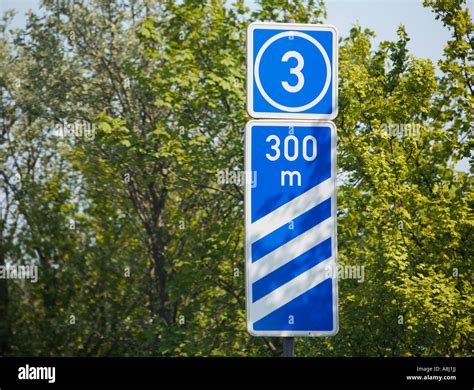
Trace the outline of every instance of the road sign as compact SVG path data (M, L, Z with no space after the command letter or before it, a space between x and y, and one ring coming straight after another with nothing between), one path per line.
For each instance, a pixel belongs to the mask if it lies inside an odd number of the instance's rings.
M265 23L251 23L248 28L247 35L247 112L254 118L333 119L337 116L337 91L338 35L335 26L326 25Z
M337 278L336 266L337 258L336 227L336 164L335 125L330 122L271 120L248 121L245 138L245 170L253 179L245 184L245 247L246 269L247 327L253 336L329 336L338 332Z

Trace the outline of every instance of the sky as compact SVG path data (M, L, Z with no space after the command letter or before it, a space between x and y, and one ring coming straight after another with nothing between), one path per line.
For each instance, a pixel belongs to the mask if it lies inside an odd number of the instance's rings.
M422 58L429 58L436 64L442 56L444 47L450 36L449 32L440 21L436 20L431 10L422 6L422 0L326 0L326 6L328 17L325 23L332 24L338 28L341 37L347 37L350 30L357 22L364 28L369 28L376 33L375 45L384 40L397 40L396 32L399 25L404 24L410 39L408 46L410 53ZM11 27L24 27L26 19L24 14L30 9L38 12L40 0L0 0L0 12L9 9L15 9L17 14ZM251 7L255 7L254 0L246 1ZM474 0L468 0L469 7L473 9Z
M400 24L404 25L410 39L408 45L409 51L417 57L430 58L435 64L442 58L444 45L450 37L449 31L443 26L441 22L435 19L434 15L430 9L423 7L421 0L330 0L325 3L328 15L327 22L336 26L342 38L348 36L350 29L358 22L364 28L368 28L376 33L375 43L386 40L397 40L396 31Z
M399 25L403 23L410 38L408 45L409 52L417 57L431 59L435 65L442 58L444 46L450 37L450 32L436 19L430 9L423 7L422 0L325 0L328 17L324 23L335 25L341 37L347 37L351 28L358 22L362 28L368 28L374 31L376 35L374 41L375 45L384 40L397 40L396 32ZM17 14L13 21L12 27L22 28L25 24L25 12L30 9L37 11L41 0L0 0L0 13L7 9L15 9ZM458 163L458 169L469 171L467 158L465 161ZM472 12L474 8L474 0L468 0L468 6ZM254 1L250 0L246 3L254 7Z
M363 27L367 27L376 32L375 43L385 40L395 40L397 28L400 24L404 24L410 37L409 48L411 53L418 57L429 58L436 62L441 58L444 46L450 35L440 21L435 20L431 10L422 6L422 0L326 0L326 7L328 15L326 22L337 27L341 36L344 37L348 35L351 27L357 22ZM30 9L37 11L41 0L0 0L0 12L9 9L15 9L17 13L12 27L25 27L25 12ZM474 0L468 0L472 10ZM254 1L248 0L248 5L253 6Z

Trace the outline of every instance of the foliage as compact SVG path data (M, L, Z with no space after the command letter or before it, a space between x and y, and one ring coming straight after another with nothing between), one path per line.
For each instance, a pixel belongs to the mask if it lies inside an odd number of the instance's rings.
M9 14L5 14L0 42L0 88L1 92L0 165L1 181L0 264L38 264L39 282L0 280L0 354L40 356L268 356L281 354L281 343L275 339L250 337L246 332L243 263L243 191L239 184L219 182L219 172L243 169L243 128L248 118L245 109L245 30L249 20L318 23L327 15L321 1L261 0L252 11L240 0L230 5L225 0L191 1L148 0L71 2L43 1L40 14L30 14L26 30L8 31ZM430 60L416 58L407 50L408 35L400 25L397 40L372 47L373 32L357 26L340 43L338 141L338 169L341 183L338 192L338 243L340 264L365 266L365 281L340 280L340 333L334 338L297 340L298 355L353 356L465 356L471 354L472 268L472 179L467 173L455 171L454 163L469 156L472 143L472 19L463 2L426 1L453 35L440 62L441 77ZM68 137L61 134L67 126L85 126L93 134ZM397 136L385 130L392 124L421 131Z

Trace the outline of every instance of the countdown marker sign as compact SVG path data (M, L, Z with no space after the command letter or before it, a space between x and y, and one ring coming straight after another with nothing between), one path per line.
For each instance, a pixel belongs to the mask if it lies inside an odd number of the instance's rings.
M245 171L255 179L245 187L245 248L246 270L247 330L254 336L331 336L338 332L336 213L336 128L332 122L268 120L258 120L247 122L245 140Z
M337 116L338 48L338 34L336 28L330 25L325 25L274 23L251 23L247 30L247 112L254 118L311 119L333 119Z

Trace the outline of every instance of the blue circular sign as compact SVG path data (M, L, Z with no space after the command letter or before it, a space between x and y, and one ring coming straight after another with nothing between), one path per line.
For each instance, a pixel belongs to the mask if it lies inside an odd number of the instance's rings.
M331 64L327 53L322 45L311 36L299 31L285 31L273 36L264 43L257 54L254 71L257 88L265 100L274 107L281 110L295 113L305 111L316 105L325 95L331 83Z

